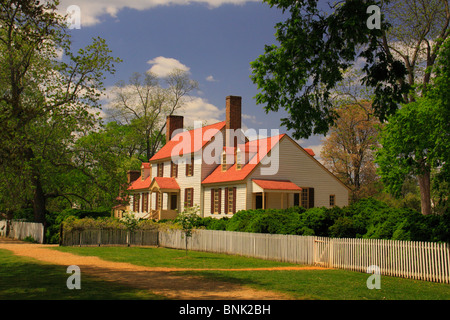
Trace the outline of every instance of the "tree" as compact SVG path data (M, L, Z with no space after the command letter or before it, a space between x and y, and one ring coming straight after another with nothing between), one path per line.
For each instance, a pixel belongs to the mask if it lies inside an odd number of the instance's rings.
M284 12L288 11L290 15L286 20L276 25L276 38L280 45L265 45L265 53L251 63L252 73L251 78L260 91L256 96L256 103L265 105L265 112L276 111L283 107L290 116L282 119L282 124L293 131L294 138L306 138L313 134L325 134L337 118L331 102L331 91L343 78L343 73L359 61L363 61L363 85L373 88L374 96L372 103L375 114L380 121L385 121L387 117L395 113L400 103L410 102L412 98L411 88L417 84L418 70L422 67L424 88L428 84L431 77L430 68L434 65L437 53L444 40L448 37L450 16L448 1L444 0L424 1L420 0L400 1L371 1L355 0L340 2L329 8L328 12L319 8L317 1L311 0L292 1L280 0L264 0L272 7L276 6ZM367 27L366 22L369 17L366 9L371 5L378 5L382 10L380 29Z
M182 237L184 237L185 241L186 256L188 252L188 239L193 236L192 235L193 230L197 220L199 219L199 214L198 216L199 208L197 204L196 206L192 207L185 207L184 211L183 212L178 214L176 218L176 222L181 225L181 226L183 233Z
M373 195L374 190L370 190L378 179L375 166L373 149L378 143L378 128L379 122L375 117L371 116L372 112L370 102L360 100L358 104L343 105L336 108L338 118L335 124L323 141L323 146L321 154L325 166L343 182L352 187L354 200L367 196Z
M121 61L111 57L110 52L104 40L100 38L93 39L93 43L75 53L70 50L71 45L65 18L56 12L59 1L46 1L43 5L36 1L1 0L0 21L0 119L1 130L0 161L3 170L0 174L0 189L6 210L17 207L16 198L11 196L11 191L22 187L23 200L33 205L35 222L45 223L46 205L48 200L61 197L68 199L72 196L85 201L84 195L76 193L76 189L80 182L89 183L83 167L73 159L73 146L77 136L94 128L97 116L91 111L99 107L99 97L103 87L104 72L114 72L114 63ZM65 53L62 60L57 54L61 49ZM16 173L21 181L13 178Z
M122 124L127 124L134 128L137 137L140 137L144 144L143 148L139 150L145 161L148 161L156 152L159 147L164 141L164 135L162 134L166 125L166 117L172 114L184 106L187 97L194 89L198 88L198 83L188 78L189 74L185 71L174 69L165 79L166 88L161 86L160 81L156 75L148 72L143 75L134 72L127 85L124 81L120 81L113 90L113 97L110 109L113 119Z
M123 195L123 191L127 190L127 170L140 170L141 165L141 161L137 156L137 152L142 144L135 135L134 129L129 125L121 125L115 122L108 122L100 128L85 135L78 138L74 146L74 159L84 168L85 172L90 177L91 183L80 184L80 193L85 194L89 201L97 206L109 207L113 206L118 195Z
M433 169L441 170L444 181L447 174L450 161L450 152L447 148L450 144L450 100L449 89L450 69L448 65L450 58L450 40L446 40L439 52L434 70L435 77L431 79L430 84L425 89L423 97L415 97L415 101L404 105L394 116L390 117L388 122L382 131L380 143L382 147L377 152L376 161L379 165L379 170L383 182L392 193L398 195L401 189L405 177L411 174L417 176L420 189L422 214L431 214L431 173Z

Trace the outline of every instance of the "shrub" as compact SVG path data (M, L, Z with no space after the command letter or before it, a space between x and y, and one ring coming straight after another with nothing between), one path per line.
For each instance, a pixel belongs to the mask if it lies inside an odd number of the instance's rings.
M228 217L224 217L220 219L216 219L212 218L212 220L208 225L208 229L213 230L226 230L228 222L230 219Z
M250 222L255 215L264 211L265 210L259 209L255 210L245 210L239 211L233 215L233 216L229 221L227 224L226 230L229 231L239 231L243 232L247 230L247 227Z

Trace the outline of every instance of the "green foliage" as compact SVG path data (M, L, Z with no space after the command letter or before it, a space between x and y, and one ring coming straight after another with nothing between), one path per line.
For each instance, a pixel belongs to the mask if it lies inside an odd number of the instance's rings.
M13 211L33 202L34 214L34 221L45 223L48 206L57 204L57 211L69 206L80 203L91 207L100 206L99 201L95 197L102 188L91 173L91 165L96 162L86 158L74 146L77 139L96 129L99 118L101 92L105 89L103 82L107 73L114 73L116 64L121 60L112 57L104 39L94 38L90 44L74 53L65 17L58 13L58 1L8 0L3 2L0 17L0 123L2 129L0 133L0 168L0 201L2 209ZM60 199L64 199L64 206L61 205ZM63 52L63 58L59 56L58 52ZM92 195L95 199L87 199Z
M375 96L373 105L379 118L384 119L386 115L391 114L397 109L397 103L402 101L402 94L409 90L406 82L397 83L398 79L403 79L407 73L403 63L386 54L379 46L379 39L386 31L388 24L381 20L381 29L369 29L365 23L369 16L366 11L368 6L372 4L380 5L379 1L346 1L334 6L326 13L320 8L317 1L309 0L296 1L274 0L264 0L272 7L274 6L286 13L287 18L276 25L276 39L279 45L266 45L264 54L251 63L252 73L251 78L261 92L256 95L257 103L263 105L266 111L278 111L281 107L286 110L290 117L282 119L282 125L294 130L293 134L295 138L306 138L314 134L325 134L336 118L331 101L331 91L343 78L343 73L353 65L358 58L364 58L365 85L373 87Z
M309 235L342 238L360 238L423 241L435 241L450 242L450 210L441 215L433 215L425 216L413 209L402 207L392 207L381 201L370 198L365 198L343 208L336 207L330 208L323 207L307 209L296 207L282 210L278 209L256 210L244 210L238 212L230 218L215 219L198 217L196 221L196 227L218 230L278 234Z
M181 227L183 231L185 240L186 248L186 256L187 254L188 239L192 236L192 231L196 225L200 224L197 222L202 218L198 215L199 209L199 207L200 206L196 205L192 207L185 207L184 211L178 214L175 220L175 223L179 224Z

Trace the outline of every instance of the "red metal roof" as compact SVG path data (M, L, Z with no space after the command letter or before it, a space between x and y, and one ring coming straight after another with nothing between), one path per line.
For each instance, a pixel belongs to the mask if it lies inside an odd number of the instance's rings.
M301 191L302 189L295 184L289 180L270 180L252 179L253 183L254 182L262 188L268 190L296 190Z
M154 180L157 184L160 189L180 189L180 188L175 178L171 177L155 177Z
M240 181L246 179L247 177L267 154L281 139L285 134L276 136L262 139L255 141L250 141L246 143L246 149L257 149L257 151L247 164L243 165L241 169L239 170L236 169L236 164L234 164L229 168L225 171L222 171L222 166L220 165L207 177L202 181L202 184L219 183L223 182Z
M223 121L217 123L188 131L183 132L176 135L169 141L149 160L150 162L169 158L173 156L177 157L199 151L207 144L216 133L224 128L226 123Z

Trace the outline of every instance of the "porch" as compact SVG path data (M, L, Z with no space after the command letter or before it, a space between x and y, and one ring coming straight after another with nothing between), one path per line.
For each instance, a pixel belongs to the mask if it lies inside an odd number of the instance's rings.
M175 179L171 178L155 177L151 183L149 192L150 198L148 218L151 219L161 220L162 219L173 219L177 217L180 201L180 189Z
M297 206L301 196L302 189L292 182L288 180L267 180L253 179L252 182L252 204L253 209L265 209L269 208L274 209L285 209L293 206L297 204Z

